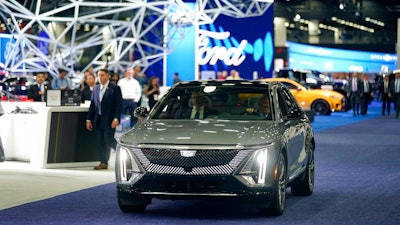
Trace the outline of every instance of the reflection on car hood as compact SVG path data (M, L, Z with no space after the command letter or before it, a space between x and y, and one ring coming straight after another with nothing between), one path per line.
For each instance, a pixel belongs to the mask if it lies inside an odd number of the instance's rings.
M148 144L162 144L185 145L239 145L243 146L248 145L256 145L270 143L277 132L277 128L272 121L239 121L205 120L150 120L137 125L133 129L121 136L120 143L129 145Z

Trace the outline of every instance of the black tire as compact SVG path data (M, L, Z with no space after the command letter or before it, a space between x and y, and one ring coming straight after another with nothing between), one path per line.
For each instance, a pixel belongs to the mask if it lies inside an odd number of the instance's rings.
M150 199L145 198L137 194L132 194L127 199L125 192L124 194L119 192L117 192L118 205L122 212L127 213L139 213L144 212L150 202Z
M270 204L269 207L265 208L260 208L258 209L261 214L269 216L279 216L283 214L285 208L286 192L286 175L287 177L286 168L286 161L284 156L281 152L279 156L278 167L278 175L277 179L274 183L274 185L273 196Z
M318 115L330 115L331 111L329 104L324 100L317 100L315 101L314 101L311 107L315 112Z
M315 171L314 158L314 151L312 150L310 154L310 156L308 164L306 170L303 175L301 180L292 184L291 187L291 191L293 195L302 196L307 196L312 194L314 189L314 175Z

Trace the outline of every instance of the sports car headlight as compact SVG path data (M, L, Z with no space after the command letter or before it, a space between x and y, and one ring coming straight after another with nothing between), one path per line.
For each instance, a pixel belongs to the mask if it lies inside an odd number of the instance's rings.
M262 149L255 151L247 161L243 168L241 170L239 174L248 182L253 185L256 184L265 184L265 180L266 176L268 159L268 149Z
M142 171L138 161L137 162L136 158L130 150L124 147L120 146L119 146L116 160L118 161L117 164L118 165L116 169L118 170L117 172L119 180L125 182L136 178L144 171Z
M337 94L330 93L326 93L326 95L327 97L339 100L343 97Z

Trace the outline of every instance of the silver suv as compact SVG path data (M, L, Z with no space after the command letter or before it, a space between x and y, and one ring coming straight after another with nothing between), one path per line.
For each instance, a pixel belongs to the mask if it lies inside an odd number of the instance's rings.
M166 199L199 198L237 198L242 203L257 207L263 215L281 215L285 207L286 188L290 186L293 195L311 195L314 187L314 154L315 144L313 130L309 120L288 89L279 82L233 80L225 81L195 81L178 83L170 89L149 113L146 108L140 107L135 110L140 122L119 138L116 155L116 178L118 205L123 212L134 212L143 211L153 198Z

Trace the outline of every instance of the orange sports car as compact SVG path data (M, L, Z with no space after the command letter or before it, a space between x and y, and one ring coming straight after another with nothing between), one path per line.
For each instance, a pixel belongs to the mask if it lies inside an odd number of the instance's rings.
M328 115L334 111L345 111L345 97L341 94L335 91L330 90L314 89L310 89L295 81L290 79L284 78L267 78L263 80L269 81L273 81L280 82L290 89L291 92L294 96L302 108L306 110L314 110L317 115Z

